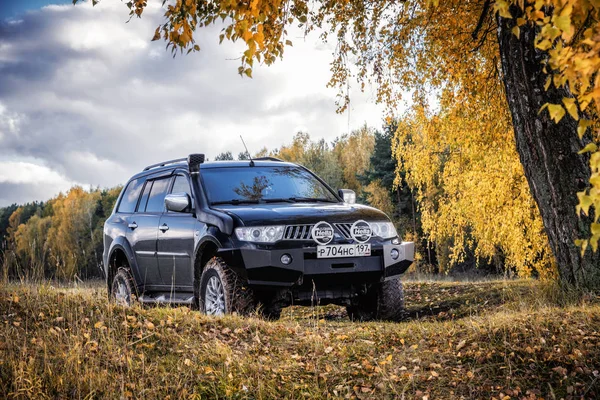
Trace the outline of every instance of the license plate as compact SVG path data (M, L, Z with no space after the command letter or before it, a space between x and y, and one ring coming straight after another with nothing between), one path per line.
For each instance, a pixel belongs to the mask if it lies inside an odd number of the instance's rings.
M339 245L323 245L317 246L317 258L331 258L352 257L371 256L371 244L341 244Z

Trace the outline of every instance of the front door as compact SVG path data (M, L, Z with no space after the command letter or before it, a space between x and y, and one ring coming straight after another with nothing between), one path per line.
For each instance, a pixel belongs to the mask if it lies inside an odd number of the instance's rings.
M171 212L167 211L162 215L159 223L158 244L158 249L157 253L159 268L164 285L168 285L170 289L181 291L193 291L193 266L194 234L197 222L191 208L183 212ZM184 193L191 194L189 182L187 177L183 175L176 175L171 193Z

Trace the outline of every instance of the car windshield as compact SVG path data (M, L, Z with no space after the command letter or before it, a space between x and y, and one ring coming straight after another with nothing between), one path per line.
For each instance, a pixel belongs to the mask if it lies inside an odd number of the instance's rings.
M210 204L236 204L314 201L319 202L339 202L334 194L314 176L302 168L291 166L274 166L268 167L257 166L253 167L229 167L201 169L202 178Z

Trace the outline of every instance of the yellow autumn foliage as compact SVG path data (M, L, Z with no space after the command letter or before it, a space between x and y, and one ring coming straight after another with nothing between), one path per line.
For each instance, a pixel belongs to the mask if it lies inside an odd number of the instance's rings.
M455 264L465 260L466 249L472 249L479 260L488 260L501 256L505 258L505 269L516 271L519 276L530 276L534 271L539 277L552 279L556 277L556 270L536 204L532 198L515 148L507 110L502 113L492 112L493 104L475 107L462 103L434 112L418 106L399 125L396 135L394 154L406 173L406 180L410 186L416 189L423 229L432 242L451 244L448 263L440 262L440 267L447 270Z

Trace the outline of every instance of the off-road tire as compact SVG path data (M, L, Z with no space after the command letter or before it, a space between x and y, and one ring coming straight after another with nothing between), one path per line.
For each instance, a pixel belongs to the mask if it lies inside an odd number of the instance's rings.
M346 307L348 316L351 320L362 321L382 320L389 321L401 321L404 315L404 296L402 283L399 277L394 277L370 288L367 293L360 296L355 300L353 304Z
M200 311L206 314L205 297L208 283L211 277L216 276L218 277L222 286L224 294L225 311L224 314L230 314L235 312L239 314L245 315L249 313L253 310L254 302L252 291L246 286L244 281L231 269L227 265L223 259L219 257L214 257L208 261L204 267L199 280L199 286L196 291L198 296L197 301Z
M124 306L130 307L137 301L138 297L137 286L129 268L125 267L119 267L112 279L111 285L111 289L109 294L111 301L115 302ZM120 286L126 290L126 299L119 299L119 290Z
M403 286L400 277L394 277L381 283L379 290L378 313L377 319L391 321L401 321L404 315L404 297Z

